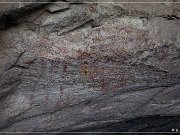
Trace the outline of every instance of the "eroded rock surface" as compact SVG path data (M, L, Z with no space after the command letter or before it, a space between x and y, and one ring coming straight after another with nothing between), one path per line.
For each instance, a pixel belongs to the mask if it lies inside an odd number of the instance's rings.
M160 115L170 119L173 116L172 120L177 129L180 123L173 121L180 116L180 27L179 12L180 4L176 3L141 3L135 4L119 3L111 1L107 3L101 1L90 3L86 1L58 1L51 3L44 2L53 2L48 0L38 4L30 3L23 3L7 5L4 3L1 4L0 15L0 97L0 132L11 131L31 132L34 131L80 131L86 129L94 131L102 131L102 127L108 127L106 125L127 121L133 118L143 117L151 115ZM145 131L143 127L139 128L143 130L134 130L137 131ZM119 131L127 131L123 129ZM100 127L99 130L95 127Z

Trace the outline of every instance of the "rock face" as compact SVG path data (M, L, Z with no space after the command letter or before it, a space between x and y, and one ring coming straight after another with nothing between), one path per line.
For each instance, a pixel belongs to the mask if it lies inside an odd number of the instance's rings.
M138 3L128 4L110 0L107 4L103 1L73 1L69 0L63 1L42 1L36 4L34 0L8 4L4 2L0 4L0 89L0 132L10 132L61 131L154 131L170 131L174 128L180 128L179 116L180 114L180 51L180 4L176 3ZM143 126L143 123L154 125L163 125L157 129L151 126ZM156 124L151 123L152 118L156 119L154 120ZM114 128L111 127L115 124Z

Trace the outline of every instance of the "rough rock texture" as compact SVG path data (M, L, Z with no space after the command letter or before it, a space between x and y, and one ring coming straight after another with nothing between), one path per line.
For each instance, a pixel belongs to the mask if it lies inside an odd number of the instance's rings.
M180 16L180 4L176 3L141 3L135 4L119 3L109 0L107 4L103 0L92 3L85 3L88 1L72 1L70 0L48 3L53 1L46 0L41 3L13 3L9 4L5 3L0 4L0 132L15 131L27 132L38 131L123 131L171 131L172 128L180 128L179 116L180 112ZM154 117L158 128L154 126L143 126L143 123L154 125L151 121ZM27 2L35 2L31 0Z

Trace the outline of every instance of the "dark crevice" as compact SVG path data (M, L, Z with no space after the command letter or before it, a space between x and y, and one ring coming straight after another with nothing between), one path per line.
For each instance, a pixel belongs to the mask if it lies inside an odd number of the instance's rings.
M67 8L65 8L60 10L54 11L52 12L47 9L48 10L44 10L51 14L56 14L67 11L68 9L69 11L69 7Z
M20 53L17 59L14 63L13 65L12 63L12 67L11 65L8 69L4 70L7 71L15 67L21 67L22 69L22 66L18 65L17 64L19 60L25 52L27 50L24 50L24 51Z
M163 15L165 16L160 16L158 17L162 17L168 20L179 20L180 18L180 17L178 17L174 15L166 15L168 16Z
M172 132L172 129L179 129L180 127L180 116L169 116L151 115L151 116L135 118L124 121L114 122L106 124L100 124L95 126L79 129L71 130L66 131L68 132L112 132L110 131L117 132ZM55 130L58 131L60 130Z
M69 33L70 32L72 32L76 30L84 27L89 24L91 24L92 20L91 19L86 21L80 25L76 27L66 31L59 34L57 35L60 36L65 35Z
M73 1L69 0L62 0L62 1L72 4L84 4L84 2L83 1L79 1L75 0L76 1L71 0Z
M20 23L20 19L22 22L23 18L27 18L25 17L43 8L50 3L47 2L52 2L55 0L49 0L45 3L35 3L25 6L21 8L16 8L18 9L8 11L4 13L0 16L0 29L7 29L5 28L10 27L18 25Z
M14 67L25 69L29 69L30 68L25 66L19 65L15 65Z

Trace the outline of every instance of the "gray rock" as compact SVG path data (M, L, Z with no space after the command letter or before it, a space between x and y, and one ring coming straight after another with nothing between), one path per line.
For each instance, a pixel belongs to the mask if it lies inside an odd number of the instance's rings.
M175 121L179 119L180 111L180 50L179 37L180 33L178 16L173 14L178 12L178 5L172 4L168 5L160 4L154 5L148 3L145 7L141 4L103 3L79 3L70 1L66 1L62 4L58 3L48 3L37 8L32 5L20 7L7 8L7 12L2 12L0 17L6 20L1 22L0 43L0 126L0 132L24 132L47 131L51 132L74 131L118 131L112 126L117 123L121 127L119 131L168 131L164 128L174 128L179 128L178 123L174 125ZM8 24L6 18L7 14L12 19L12 23L16 22L16 26ZM158 9L162 9L173 10L173 12L161 13ZM156 130L154 126L148 127L147 121L153 125L160 125ZM149 120L150 118L158 120L154 124ZM143 121L136 126L131 124L139 121ZM125 127L120 123L127 123ZM168 125L164 124L169 119Z
M52 13L60 11L65 10L69 8L69 4L65 2L63 3L64 2L60 3L56 3L51 5L47 8L48 11Z

